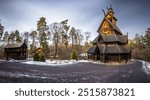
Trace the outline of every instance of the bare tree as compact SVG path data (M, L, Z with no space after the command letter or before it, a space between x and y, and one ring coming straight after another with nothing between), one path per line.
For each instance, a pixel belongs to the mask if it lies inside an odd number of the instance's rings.
M58 45L60 41L61 43L60 39L61 41L61 37L63 32L63 28L62 24L56 22L49 25L49 30L52 35L52 38L55 50L54 53L54 58L56 58L58 51Z
M91 33L89 32L84 32L85 36L85 39L88 44L90 37Z

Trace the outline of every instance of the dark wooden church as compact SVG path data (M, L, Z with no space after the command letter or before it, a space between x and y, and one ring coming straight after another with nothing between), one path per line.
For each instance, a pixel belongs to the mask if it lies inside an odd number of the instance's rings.
M7 60L11 59L22 60L26 59L27 57L27 46L25 42L21 42L23 43L8 44L4 47L4 49L5 55Z
M119 62L125 61L126 63L131 57L131 52L130 48L127 47L128 41L128 33L127 35L123 35L119 28L118 28L116 24L117 20L115 16L114 17L114 12L112 8L110 7L111 8L107 8L107 12L106 14L104 10L104 17L97 31L99 33L97 37L93 40L93 46L87 51L88 55L88 58L91 59L96 60L100 60L100 61L105 63L108 62L116 61Z

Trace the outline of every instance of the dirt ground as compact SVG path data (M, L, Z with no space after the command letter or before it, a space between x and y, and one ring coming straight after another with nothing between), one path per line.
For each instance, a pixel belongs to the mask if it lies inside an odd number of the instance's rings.
M86 63L80 63L68 65L56 66L44 66L32 65L24 64L20 62L10 62L2 61L4 62L0 62L0 82L3 83L150 83L150 75L148 75L143 71L142 67L142 63L138 61L132 62L134 63L119 65L106 65L102 64Z

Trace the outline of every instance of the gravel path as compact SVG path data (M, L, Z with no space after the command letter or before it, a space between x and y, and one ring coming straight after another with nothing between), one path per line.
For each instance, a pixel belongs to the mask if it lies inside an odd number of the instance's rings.
M88 63L80 63L69 65L61 66L57 67L53 66L45 66L31 65L25 64L18 62L0 62L0 82L3 83L36 83L34 82L39 83L150 83L150 75L148 75L144 72L143 71L142 67L142 63L138 61L136 61L134 62L129 64L117 65L107 65Z

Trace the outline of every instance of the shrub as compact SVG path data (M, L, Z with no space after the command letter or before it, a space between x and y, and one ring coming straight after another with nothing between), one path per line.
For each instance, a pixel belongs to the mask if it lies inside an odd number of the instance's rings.
M45 62L45 58L44 55L42 55L39 57L39 61Z
M77 60L77 55L76 51L73 51L71 54L71 59L73 59Z
M33 58L34 61L39 61L39 55L36 53Z

